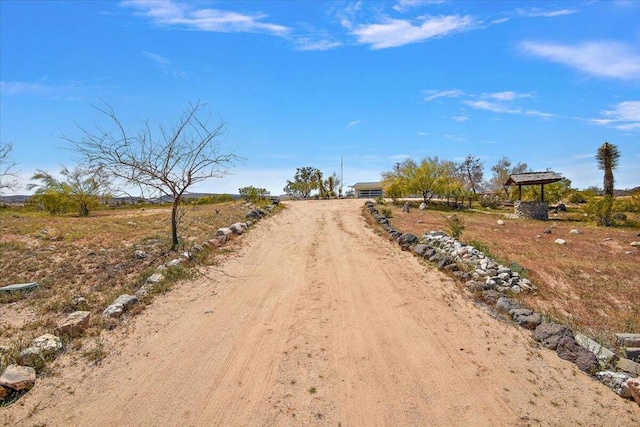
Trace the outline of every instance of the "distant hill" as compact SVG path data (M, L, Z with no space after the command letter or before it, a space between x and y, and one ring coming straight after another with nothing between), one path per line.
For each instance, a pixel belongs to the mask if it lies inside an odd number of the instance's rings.
M618 190L614 189L614 196L616 197L631 196L632 194L640 192L640 186L630 189L622 190Z
M124 196L122 197L116 197L112 198L112 203L117 204L134 204L139 202L144 203L171 203L174 199L169 196L164 196L156 198L147 198L147 199L139 197ZM0 196L0 203L20 205L26 203L30 199L31 195L12 195L10 196ZM210 196L218 196L223 195L218 193L187 193L183 195L183 200L192 199L197 199ZM231 194L230 196L235 200L242 198L237 194Z

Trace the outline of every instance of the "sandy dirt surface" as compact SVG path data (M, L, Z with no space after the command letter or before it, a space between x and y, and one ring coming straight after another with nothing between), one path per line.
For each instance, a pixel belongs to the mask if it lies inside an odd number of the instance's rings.
M39 379L34 389L12 406L0 409L0 421L10 425L93 426L270 426L325 425L329 426L532 425L639 425L640 410L635 403L625 401L548 350L537 347L529 332L498 320L463 296L453 281L374 233L361 215L362 200L290 202L286 211L262 222L243 238L242 247L199 280L180 284L167 295L158 299L140 315L105 335L109 354L100 366L90 366L83 358L69 354L59 357L53 376Z

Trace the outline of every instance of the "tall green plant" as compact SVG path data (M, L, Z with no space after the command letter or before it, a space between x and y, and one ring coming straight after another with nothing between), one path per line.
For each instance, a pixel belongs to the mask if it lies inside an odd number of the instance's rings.
M598 168L604 171L604 175L603 184L605 195L612 197L614 197L614 181L613 170L618 166L620 155L620 151L616 145L606 142L601 146L599 147L595 157L598 162Z

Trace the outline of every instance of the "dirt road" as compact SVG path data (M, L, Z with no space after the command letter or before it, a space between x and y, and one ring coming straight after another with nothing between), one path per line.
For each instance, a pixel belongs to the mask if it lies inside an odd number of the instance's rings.
M640 412L636 404L625 402L550 351L537 348L528 332L497 320L462 296L453 281L377 235L366 224L360 213L362 201L291 202L286 212L262 222L243 239L243 247L198 281L181 284L167 295L156 300L144 313L105 335L110 353L99 367L88 366L83 358L70 355L60 357L55 376L39 380L34 390L10 407L0 409L0 421L17 425L146 426L270 426L303 425L351 426L510 425L638 425Z

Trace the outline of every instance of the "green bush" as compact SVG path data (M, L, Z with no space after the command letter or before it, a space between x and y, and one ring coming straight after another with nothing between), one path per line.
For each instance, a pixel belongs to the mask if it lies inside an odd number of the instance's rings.
M381 196L378 196L375 200L375 204L380 205L385 205L386 203L385 199Z
M591 198L583 210L595 220L598 225L605 226L610 226L613 212L614 201L612 197L608 196L603 197L595 197Z
M481 198L479 203L481 207L485 208L496 209L499 207L499 203L497 199L493 198Z
M587 199L583 193L579 191L574 191L569 195L568 200L569 203L575 203L573 204L582 203L586 203Z
M636 193L629 197L622 197L616 198L614 204L614 208L613 208L615 212L640 213L640 193Z
M454 214L449 216L442 215L448 228L451 236L456 239L458 239L466 227L464 224L463 220L458 217Z
M391 209L387 208L382 208L380 211L382 215L386 218L391 218L393 217Z

